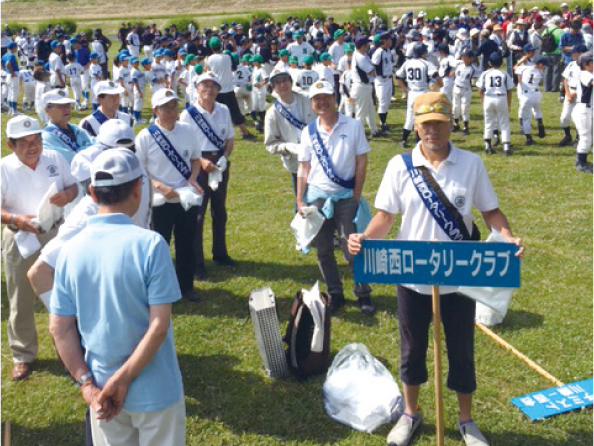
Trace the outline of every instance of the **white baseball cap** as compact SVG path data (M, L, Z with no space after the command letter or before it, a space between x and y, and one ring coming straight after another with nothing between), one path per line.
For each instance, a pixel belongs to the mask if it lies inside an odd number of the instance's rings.
M151 103L151 107L156 108L169 102L173 100L179 100L178 96L173 90L165 88L161 88L152 96Z
M10 119L7 124L6 133L7 137L17 139L34 134L41 133L42 130L37 120L28 116L24 115L20 115Z
M128 147L134 144L135 136L133 128L124 121L117 119L110 119L101 126L97 137L97 141L107 146L112 147L121 146Z
M566 3L562 3L560 6L561 8L568 7L568 4Z
M221 82L219 78L211 71L206 71L208 72L203 72L201 75L196 78L194 82L196 86L197 85L205 81L209 80L215 82L218 86L220 91L221 87Z
M78 183L88 181L91 179L91 164L96 157L104 151L103 147L99 145L93 145L77 153L73 158L70 166L72 174Z
M67 94L65 90L59 89L53 89L43 94L42 98L42 102L46 108L50 104L70 104L75 103L75 100L71 99Z
M112 95L116 95L124 93L125 89L119 85L112 81L104 80L106 81L101 81L96 84L94 88L94 93L96 97L102 94Z
M137 157L131 150L124 148L113 148L115 149L106 150L97 156L91 165L91 184L96 187L104 187L117 186L134 180L142 176L143 170ZM107 179L95 179L98 173L110 174L111 178Z
M308 95L310 99L320 94L325 94L334 95L334 89L328 81L321 80L316 82L310 87Z

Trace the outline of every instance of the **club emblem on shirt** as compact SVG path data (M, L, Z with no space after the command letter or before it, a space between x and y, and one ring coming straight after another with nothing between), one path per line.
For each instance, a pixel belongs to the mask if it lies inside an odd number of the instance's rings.
M50 177L54 177L59 175L58 169L57 166L53 165L49 165L47 168L48 173Z
M183 156L186 158L190 157L189 156L189 152L190 151L186 150L183 152Z
M348 137L346 134L342 134L338 136L340 137L338 138L343 139L347 139Z
M461 208L464 207L465 203L465 197L463 196L459 196L455 198L454 203L457 208Z

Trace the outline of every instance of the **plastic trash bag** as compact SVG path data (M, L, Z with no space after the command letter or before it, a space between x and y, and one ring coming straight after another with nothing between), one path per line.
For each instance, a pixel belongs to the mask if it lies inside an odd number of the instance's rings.
M317 207L312 205L310 206L302 207L302 211L305 215L305 218L299 214L295 214L290 226L297 243L296 249L301 249L303 253L308 253L311 244L320 230L324 222L325 218L319 211Z
M371 433L382 424L395 421L402 412L402 396L396 381L384 365L371 354L365 345L357 343L346 345L335 357L329 370L323 388L323 394L325 411L331 419L360 431Z
M512 297L513 288L475 287L460 287L459 292L477 301L475 321L487 326L492 326L502 323L511 301ZM485 242L505 242L507 241L497 230L493 230Z

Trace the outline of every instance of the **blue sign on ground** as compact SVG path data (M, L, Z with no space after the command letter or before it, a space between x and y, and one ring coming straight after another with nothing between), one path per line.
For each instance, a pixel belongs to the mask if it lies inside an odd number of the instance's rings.
M532 420L537 420L584 407L593 405L593 378L590 379L544 390L532 393L520 397L512 398L512 403L525 413Z
M514 255L519 248L512 243L458 242L439 242L380 240L364 240L361 251L354 259L354 267L355 281L361 283L406 284L422 284L427 285L520 288L520 260Z

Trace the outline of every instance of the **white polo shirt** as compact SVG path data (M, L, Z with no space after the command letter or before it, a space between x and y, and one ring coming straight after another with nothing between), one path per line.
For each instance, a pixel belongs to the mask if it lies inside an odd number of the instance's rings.
M217 76L221 84L220 93L228 93L233 91L233 77L232 60L230 56L226 54L213 54L207 58L206 62L211 71Z
M473 216L472 211L473 206L483 213L498 208L498 202L485 167L479 156L473 153L456 148L450 142L451 152L436 170L421 153L419 144L412 150L412 162L415 167L426 166L447 197L462 215L467 227L471 232ZM375 208L393 214L402 213L401 225L397 236L397 240L407 240L426 241L430 240L447 241L451 240L427 209L411 179L402 157L398 155L390 159L377 193L375 201ZM431 294L431 287L423 285L407 285L407 287L424 294ZM439 287L442 293L455 292L456 287Z
M75 180L70 171L70 165L62 155L55 151L43 150L37 165L34 170L23 164L14 153L2 158L0 162L1 189L2 199L2 209L17 214L23 214L36 215L38 205L52 184L56 183L57 189L61 191L74 184Z
M144 128L137 136L135 142L136 154L141 164L149 176L151 178L163 183L170 187L177 188L185 186L187 181L165 154L147 128ZM186 163L189 169L191 166L190 161L198 158L202 155L196 140L196 133L192 127L186 124L178 122L171 131L165 129L157 125L163 134L175 148L177 152Z
M226 105L216 102L215 103L212 114L205 110L196 102L193 104L200 113L201 113L217 135L224 141L234 138L234 129L229 110ZM189 125L193 132L193 141L195 141L200 153L205 152L218 152L219 149L207 138L198 126L188 111L185 110L181 113L179 122Z
M320 127L318 118L317 125L318 131L330 158L336 175L341 178L348 181L355 176L356 156L367 153L371 150L366 139L363 126L360 121L339 114L337 122L329 134ZM326 193L331 194L342 192L344 188L333 182L325 173L314 150L309 133L309 129L306 125L302 132L298 156L298 162L310 162L310 171L307 183L315 186Z

